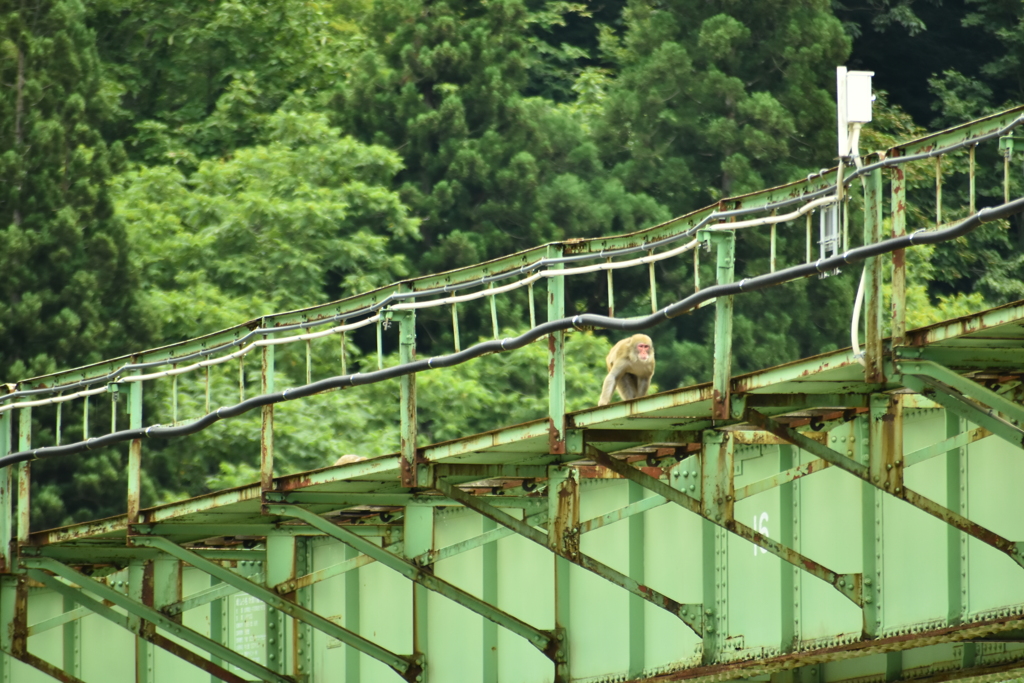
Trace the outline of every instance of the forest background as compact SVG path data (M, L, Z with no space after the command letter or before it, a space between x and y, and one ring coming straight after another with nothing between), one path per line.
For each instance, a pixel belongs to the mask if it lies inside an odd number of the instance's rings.
M268 313L325 303L400 279L472 264L550 241L631 232L728 197L783 183L835 164L834 67L874 70L879 99L860 148L874 149L1024 102L1024 5L1018 0L596 0L580 3L538 0L0 0L0 381L14 381L216 331ZM430 443L546 415L545 348L541 344L419 377L421 443ZM743 372L847 346L856 271L824 280L808 280L736 299L734 371ZM1024 298L1024 224L1002 222L942 249L917 249L911 257L912 326ZM277 416L276 453L281 473L326 466L342 453L382 454L398 450L396 381L283 406ZM152 504L256 480L258 416L226 422L186 440L147 443L143 504ZM123 511L126 448L36 463L33 470L33 525L38 529ZM669 389L710 379L712 315L705 311L653 329L659 360L656 389ZM595 404L610 336L576 332L569 337L568 404L575 410ZM168 387L147 385L146 422L167 422L172 400L184 416L202 411L203 388L183 381L171 398ZM642 273L615 280L618 315L637 315L650 306ZM427 318L418 342L420 356L452 350L451 325ZM993 156L979 166L980 205L1001 202L1001 162ZM607 295L600 285L570 288L567 310L601 312ZM305 349L278 355L279 386L305 382ZM373 332L347 340L350 368L377 363ZM504 335L526 329L525 300L508 297L499 309ZM663 292L686 291L690 268L667 260L657 270ZM739 269L763 272L767 249L755 239L739 254ZM462 344L491 335L489 314L462 320ZM780 237L780 260L803 258L803 230ZM54 441L53 414L38 410L35 446ZM229 374L213 389L216 406L238 400ZM315 349L317 368L337 365L337 344ZM910 177L912 191L933 188L934 178ZM68 408L64 424L81 423L81 410ZM258 387L259 364L253 363L247 383ZM96 409L94 433L110 418ZM952 182L943 192L954 197L964 189Z

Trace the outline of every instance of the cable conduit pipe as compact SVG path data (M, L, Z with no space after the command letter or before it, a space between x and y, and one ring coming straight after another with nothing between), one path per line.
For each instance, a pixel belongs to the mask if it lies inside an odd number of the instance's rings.
M257 396L230 406L224 406L186 425L164 427L159 425L120 431L86 441L16 452L0 458L0 467L37 459L65 456L141 438L171 438L198 433L222 419L235 417L259 407L310 396L346 386L356 386L374 383L437 367L450 367L489 353L520 348L549 334L582 325L624 331L644 330L670 318L676 317L696 308L706 300L774 286L846 264L855 263L916 244L936 244L968 234L982 224L1024 212L1024 197L998 206L983 209L956 225L941 230L921 231L856 248L811 264L804 264L743 280L739 283L711 286L646 316L629 319L620 319L594 314L583 314L544 323L516 337L483 342L458 352L370 372L334 377L278 392Z

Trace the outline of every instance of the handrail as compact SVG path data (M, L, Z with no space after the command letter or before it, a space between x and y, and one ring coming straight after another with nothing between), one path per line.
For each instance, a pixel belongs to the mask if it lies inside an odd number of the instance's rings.
M0 397L0 412L28 405L16 399L59 394L50 400L31 401L32 406L62 402L86 393L67 394L96 385L176 375L194 369L219 363L245 354L238 351L211 361L209 357L238 348L245 349L314 338L308 333L277 340L259 338L326 325L337 325L314 335L322 336L371 324L381 310L432 307L488 296L531 284L535 276L554 277L626 267L634 262L609 262L583 268L540 270L549 266L649 252L687 238L717 221L771 211L801 203L806 204L793 214L757 219L721 227L728 229L785 221L789 217L835 201L835 167L788 184L729 199L630 234L615 237L581 239L563 243L579 253L555 258L543 258L547 245L468 267L400 282L353 297L307 309L264 316L235 327L198 338L99 363L19 381L16 390ZM1024 107L1020 107L894 146L878 154L880 160L850 173L843 178L844 187L860 176L878 168L891 167L944 154L1003 135L1024 122ZM531 276L512 284L462 297L448 297L410 304L400 302L456 292L523 275ZM638 258L634 263L648 263L692 249L692 242L669 252ZM194 361L199 362L164 372L128 376L132 373ZM660 236L679 223L690 223L684 229ZM906 155L897 152L924 147L927 151ZM315 315L332 307L338 312L330 315ZM350 325L347 321L364 316L372 316ZM147 362L145 358L155 353L161 357ZM961 139L944 143L952 135ZM356 307L343 311L346 303ZM732 204L739 208L720 210ZM647 242L645 235L658 237Z
M995 207L985 208L950 228L923 230L856 248L841 254L729 284L710 286L647 316L626 319L590 314L583 314L543 323L516 337L483 342L456 353L412 362L367 373L346 374L278 392L260 395L231 406L220 408L186 425L165 427L160 425L120 431L70 444L20 451L0 458L0 467L37 459L71 455L136 439L157 437L168 438L197 433L223 419L238 416L255 408L310 396L334 389L370 384L438 367L450 367L489 353L518 349L553 332L584 326L630 331L647 329L662 321L696 309L700 304L715 298L759 290L835 269L842 265L858 263L870 258L920 244L937 244L965 235L986 223L1024 212L1024 197Z

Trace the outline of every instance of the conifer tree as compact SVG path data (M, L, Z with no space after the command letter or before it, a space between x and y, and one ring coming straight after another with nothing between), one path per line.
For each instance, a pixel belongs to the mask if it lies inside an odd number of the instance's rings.
M96 129L110 113L93 35L84 22L84 10L80 0L3 0L0 13L0 127L0 372L4 379L22 378L92 361L130 348L138 339L135 332L140 321L131 317L132 279L128 269L124 227L114 216L107 184L122 155L120 144L108 147Z

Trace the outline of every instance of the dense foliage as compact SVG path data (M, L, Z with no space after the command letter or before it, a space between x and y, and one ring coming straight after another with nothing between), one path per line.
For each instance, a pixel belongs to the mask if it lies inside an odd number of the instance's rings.
M834 65L873 69L882 92L862 147L883 147L935 127L951 125L1024 101L1024 6L1007 0L874 0L855 5L823 0L618 0L594 5L553 0L94 0L0 0L0 377L4 382L211 332L271 312L323 303L406 277L468 265L550 241L630 232L727 197L796 179L834 162ZM544 344L419 377L421 440L427 443L546 415ZM735 370L746 371L847 345L855 272L738 298L735 325ZM988 226L966 243L911 253L911 324L921 324L1024 296L1024 224ZM281 472L323 466L342 453L382 453L397 450L397 384L387 383L282 407L277 416L277 451ZM144 504L253 480L258 459L255 414L181 442L148 444ZM35 523L49 525L118 512L123 505L123 448L36 468ZM706 310L653 330L659 357L658 387L665 389L709 379L711 314ZM609 340L605 333L575 333L569 338L568 398L572 410L593 405ZM194 418L205 409L206 385L183 378L172 397L170 383L147 384L147 422ZM650 309L645 271L616 275L616 314L634 315ZM424 312L419 354L443 353L455 345L447 312ZM657 268L661 302L692 289L692 270L668 261ZM569 286L568 310L604 311L604 279ZM1001 160L979 155L979 203L1002 197ZM306 382L305 348L278 351L280 386ZM350 335L345 352L350 367L376 367L375 336ZM486 305L464 308L461 344L492 334ZM216 405L237 401L239 368L213 372L210 399ZM767 270L767 234L746 240L738 255L741 271ZM523 294L502 298L498 311L504 335L529 320ZM337 374L339 349L336 338L309 347L317 373ZM964 157L946 160L950 205L964 204ZM779 263L803 260L803 230L779 233ZM928 168L908 175L911 202L935 188ZM53 414L39 410L37 442L53 440ZM249 391L259 383L259 362L253 357L240 368ZM385 339L388 363L395 363L393 336ZM64 421L82 420L80 409L68 409Z

